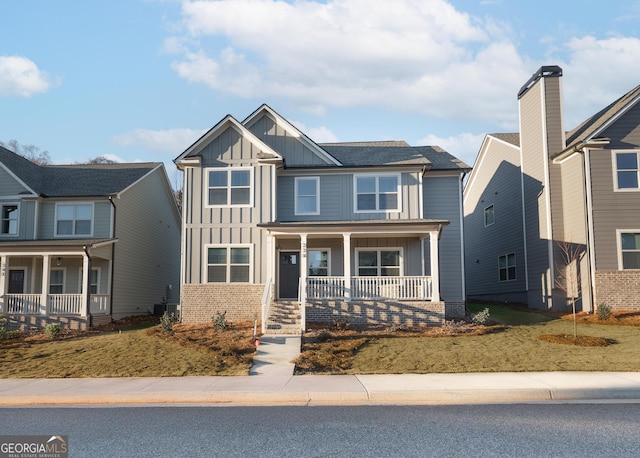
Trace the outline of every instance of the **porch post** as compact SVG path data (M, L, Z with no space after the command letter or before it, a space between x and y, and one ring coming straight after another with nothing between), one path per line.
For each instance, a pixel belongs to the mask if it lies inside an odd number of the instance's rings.
M306 328L306 310L307 288L308 259L307 252L307 233L300 234L301 242L300 278L300 298L299 298L301 306L301 329L304 334Z
M344 289L344 296L345 302L351 302L351 249L350 247L351 233L343 233L343 251L344 267L343 265L344 273L344 280L345 284Z
M432 296L431 300L434 302L440 301L439 282L439 258L438 251L439 247L438 240L438 231L430 231L430 261L431 267L432 289Z
M90 295L89 288L90 259L86 253L83 253L82 279L82 283L81 310L81 317L87 317L89 309L88 304L88 299Z
M1 301L0 310L3 316L6 316L7 312L6 299L5 301L6 287L7 265L7 257L4 255L0 257L0 299Z
M40 306L40 315L48 315L48 298L50 279L50 255L43 255L42 272L42 284Z

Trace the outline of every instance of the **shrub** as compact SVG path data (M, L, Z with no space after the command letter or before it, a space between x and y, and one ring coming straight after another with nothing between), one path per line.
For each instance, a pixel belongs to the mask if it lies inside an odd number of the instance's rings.
M349 329L350 327L350 322L349 317L341 317L333 319L333 325L336 330L340 331L344 331Z
M225 330L229 328L229 323L226 318L226 311L222 312L217 312L215 316L211 318L213 319L215 331L220 331Z
M9 333L6 328L6 321L4 317L0 313L0 342L6 339L7 338Z
M461 320L460 321L452 320L445 320L442 326L442 330L445 335L456 335L460 333L461 329L465 322Z
M44 329L44 333L51 338L55 338L59 335L61 331L61 327L59 323L50 323L46 325Z
M485 325L487 322L489 318L490 314L489 308L485 308L485 309L481 311L471 315L471 320L474 325Z
M166 311L165 311L160 320L161 328L162 326L162 331L168 333L172 331L172 327L174 323L178 321L178 319L175 313L170 313Z
M612 312L612 310L610 306L605 303L602 303L597 306L596 312L599 320L606 320L611 316Z

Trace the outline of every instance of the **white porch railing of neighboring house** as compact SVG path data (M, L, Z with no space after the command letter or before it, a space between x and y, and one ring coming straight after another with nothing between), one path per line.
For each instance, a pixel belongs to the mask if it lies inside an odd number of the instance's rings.
M37 315L42 313L41 306L42 294L4 294L5 314L12 315ZM83 309L82 294L49 294L47 297L47 308L46 313L50 315L82 315ZM90 302L90 313L95 314L107 314L109 309L110 295L91 295Z
M427 276L387 276L381 277L361 276L351 278L351 299L361 300L380 299L407 300L430 300L432 296L432 278ZM343 277L307 277L307 298L312 299L341 299L345 297L345 282Z
M108 314L109 310L110 299L110 295L106 294L92 294L90 297L90 308L89 310L91 314Z
M40 294L4 294L4 302L6 314L25 315L40 314L41 296Z

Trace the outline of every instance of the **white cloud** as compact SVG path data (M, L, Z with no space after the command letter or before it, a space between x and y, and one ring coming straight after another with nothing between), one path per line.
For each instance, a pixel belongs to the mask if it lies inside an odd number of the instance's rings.
M29 97L35 94L46 92L53 86L60 82L46 74L48 73L41 71L34 62L27 58L19 56L0 56L0 96L12 96Z
M198 130L182 128L175 128L177 129L161 130L137 129L113 137L112 141L119 146L141 146L147 149L161 153L168 153L178 155L198 139L204 132L203 130Z
M337 136L328 128L324 126L316 127L306 127L305 124L299 121L290 121L293 125L308 137L316 143L333 143L339 141Z
M417 141L419 145L434 146L439 146L468 165L473 166L480 146L484 138L484 134L477 135L469 133L461 133L461 134L444 138L433 135L429 135Z

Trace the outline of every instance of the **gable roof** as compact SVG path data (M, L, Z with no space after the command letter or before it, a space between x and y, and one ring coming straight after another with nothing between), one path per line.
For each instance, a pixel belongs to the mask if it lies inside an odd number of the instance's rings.
M497 139L501 140L514 146L519 147L520 145L520 137L519 133L494 133L490 134L486 134Z
M90 197L114 195L124 190L149 173L163 164L159 163L74 164L70 165L47 165L43 166L33 163L27 159L5 148L0 147L0 162L5 169L29 188L34 194L45 197Z
M356 142L319 144L322 148L336 158L345 166L360 167L391 166L399 166L416 165L425 167L430 170L470 170L470 167L438 146L425 146L413 147L402 141L383 141L379 142Z

